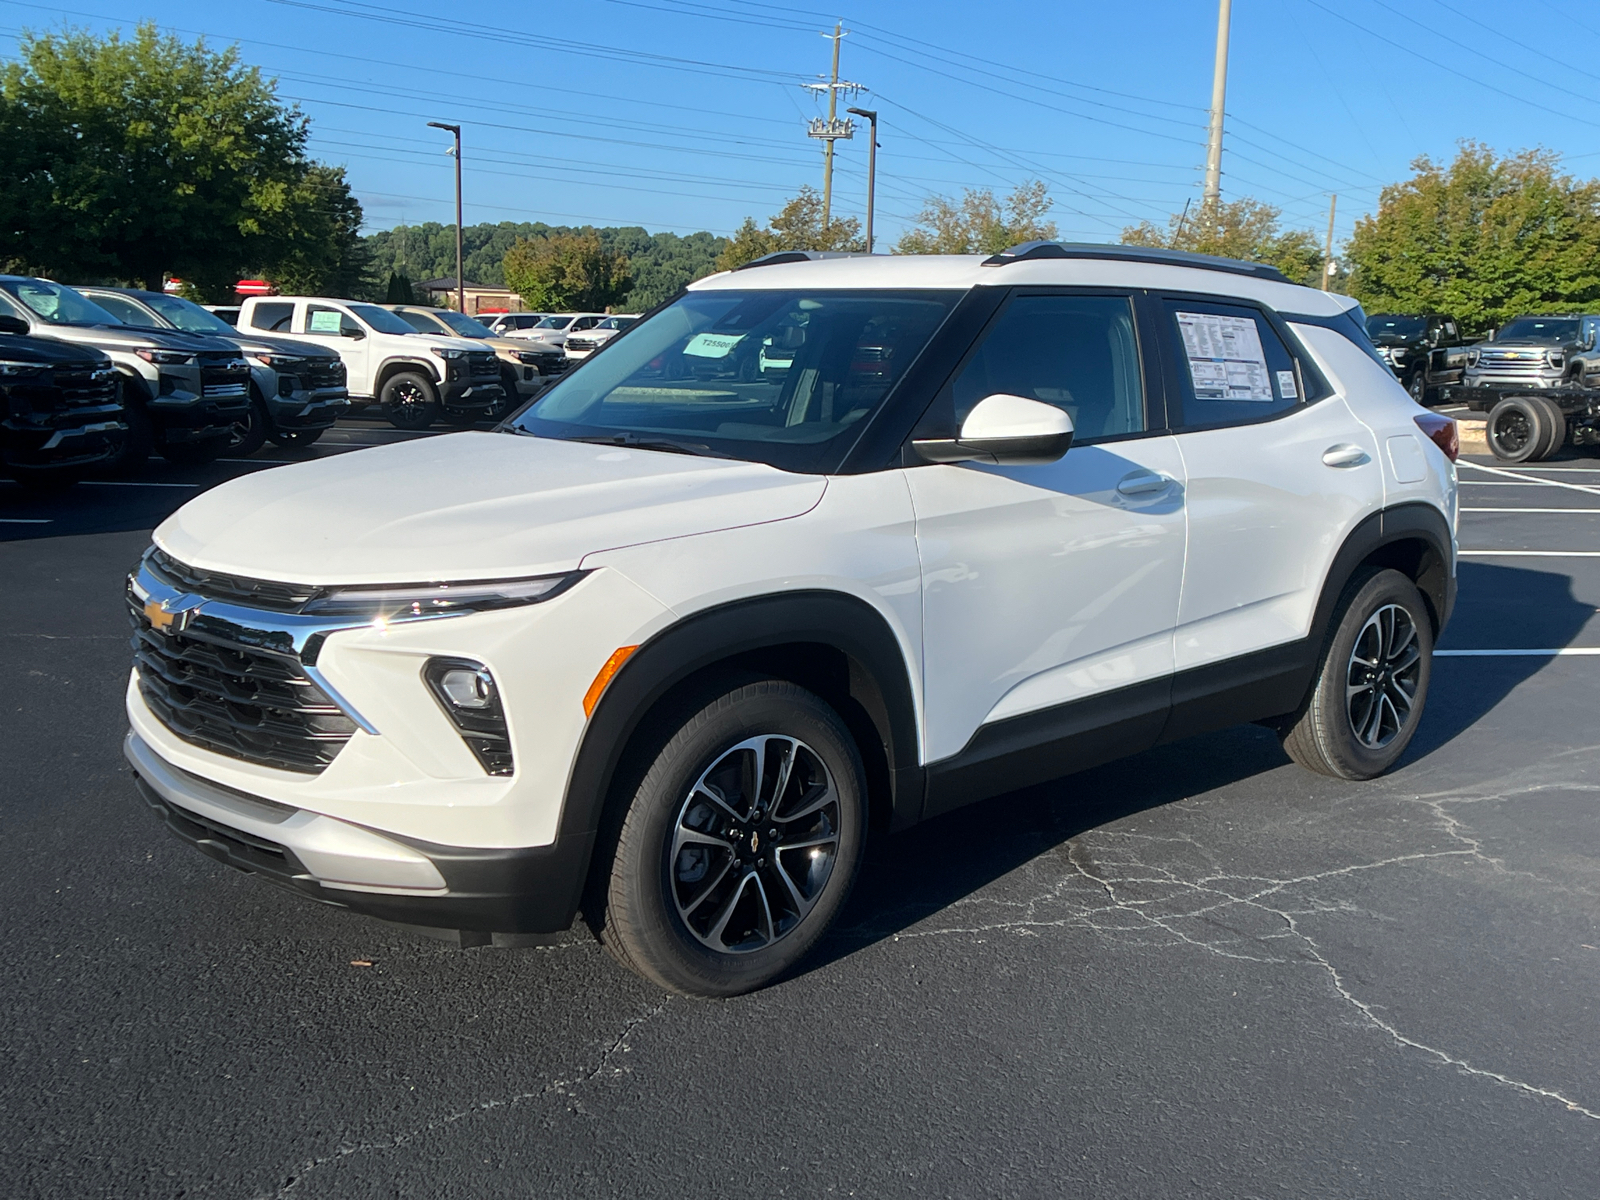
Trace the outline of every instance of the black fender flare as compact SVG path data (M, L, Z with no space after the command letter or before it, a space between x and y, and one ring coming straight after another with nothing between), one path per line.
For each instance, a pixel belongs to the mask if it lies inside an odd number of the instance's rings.
M373 375L373 400L379 399L383 388L393 374L408 369L419 371L428 379L431 387L437 392L443 385L442 372L423 359L406 357L391 357L381 361Z
M836 591L808 590L761 596L733 602L694 613L652 637L633 653L607 686L586 727L568 778L557 840L592 845L603 824L613 784L630 743L648 715L672 691L721 666L759 668L783 647L825 646L840 653L849 669L840 685L864 713L882 744L892 828L904 827L921 818L923 778L910 673L900 646L886 618L864 600Z

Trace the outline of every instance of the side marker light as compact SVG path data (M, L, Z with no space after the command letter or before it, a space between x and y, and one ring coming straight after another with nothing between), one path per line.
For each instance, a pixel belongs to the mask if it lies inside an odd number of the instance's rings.
M587 718L592 716L593 712L610 681L617 672L638 648L637 644L618 648L608 658L594 679L583 698L583 707Z

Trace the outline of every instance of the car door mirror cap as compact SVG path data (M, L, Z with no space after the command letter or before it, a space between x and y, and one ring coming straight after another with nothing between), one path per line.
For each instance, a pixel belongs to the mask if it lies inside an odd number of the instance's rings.
M957 439L932 439L913 441L913 448L928 462L946 463L969 461L1013 465L1044 465L1057 461L1069 450L1075 433L1071 417L1059 407L1021 396L997 392L979 401L965 418Z
M353 340L363 340L366 335L364 331L358 328L353 328L346 326L341 326L340 333L341 337Z

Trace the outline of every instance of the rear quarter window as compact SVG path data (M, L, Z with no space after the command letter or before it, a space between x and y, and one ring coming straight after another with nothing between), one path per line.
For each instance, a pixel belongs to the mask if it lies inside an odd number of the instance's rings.
M289 332L294 309L293 303L273 302L256 304L251 310L250 327L270 332Z
M1160 301L1163 317L1163 342L1171 376L1176 382L1177 411L1169 413L1169 422L1181 428L1202 428L1251 423L1281 414L1305 403L1301 366L1264 312L1250 306L1192 298L1166 298Z

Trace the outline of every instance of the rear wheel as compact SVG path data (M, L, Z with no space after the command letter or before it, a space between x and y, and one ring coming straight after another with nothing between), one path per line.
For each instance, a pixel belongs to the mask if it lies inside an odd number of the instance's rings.
M1547 453L1545 448L1551 436L1551 418L1538 397L1513 396L1500 400L1491 411L1486 422L1486 439L1494 456L1500 460L1515 463L1537 461Z
M382 387L380 399L384 415L395 428L415 432L429 428L439 416L440 410L432 382L418 372L400 372L390 377Z
M835 711L813 693L786 681L766 680L731 689L703 705L693 705L674 719L675 731L654 758L633 796L618 837L607 895L603 940L620 961L661 986L690 996L729 996L760 988L785 973L809 951L835 918L854 881L865 837L866 801L863 770L855 744Z
M1343 597L1336 625L1305 708L1283 736L1284 749L1297 764L1319 773L1349 780L1370 779L1388 770L1406 749L1420 721L1430 677L1434 635L1428 611L1414 583L1399 571L1381 570L1353 581Z
M1426 406L1426 397L1427 391L1424 373L1421 369L1412 374L1407 390L1410 396L1417 404Z
M1545 441L1535 460L1540 460L1551 457L1562 449L1567 439L1568 428L1566 415L1556 402L1546 397L1530 397L1529 399L1544 409L1547 419L1547 428Z

